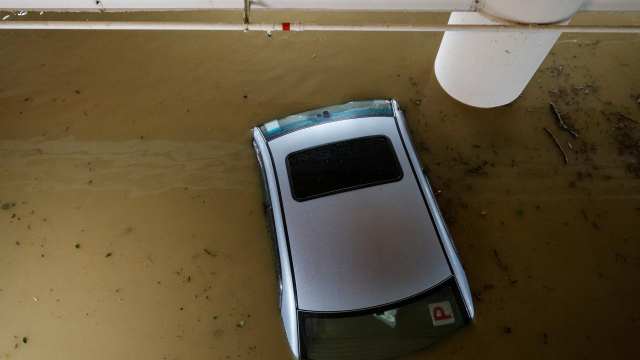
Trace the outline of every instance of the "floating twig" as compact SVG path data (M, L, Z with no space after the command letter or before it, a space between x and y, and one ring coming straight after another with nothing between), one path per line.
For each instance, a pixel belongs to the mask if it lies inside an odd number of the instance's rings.
M622 116L622 117L634 122L640 124L640 121L634 119L630 117L619 112L618 111L618 115Z
M508 266L504 263L503 262L498 254L497 250L495 249L493 249L493 252L497 262L498 266L502 268L508 272Z
M579 135L565 125L559 112L553 103L550 103L550 107L554 115L558 121L559 123L559 127L567 131L573 136L577 138Z
M564 157L564 162L568 164L568 158L565 152L561 146L558 140L548 128L544 127L542 128L547 131L552 138L553 138L556 143L558 147L561 151Z

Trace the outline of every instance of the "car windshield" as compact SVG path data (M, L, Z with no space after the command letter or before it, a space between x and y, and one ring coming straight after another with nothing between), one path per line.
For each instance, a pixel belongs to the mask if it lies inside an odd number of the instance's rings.
M366 117L393 117L393 110L389 101L383 100L367 100L363 101L356 101L341 105L313 110L289 116L285 118L271 121L259 127L267 141L279 137L296 130L329 122L348 119Z
M388 308L351 316L347 313L339 314L328 314L300 312L300 331L302 343L301 350L306 358L315 360L334 359L357 359L380 360L417 350L432 344L461 326L469 319L454 281L451 277L447 282L440 285L434 290L404 305L394 308Z

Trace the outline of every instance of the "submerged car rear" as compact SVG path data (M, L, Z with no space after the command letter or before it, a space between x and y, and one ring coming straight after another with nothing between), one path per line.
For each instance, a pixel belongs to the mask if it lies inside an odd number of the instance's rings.
M414 149L401 111L394 101L374 100L356 102L307 112L267 123L254 131L254 139L262 149L263 159L271 169L269 184L275 205L282 210L273 213L284 226L278 233L283 269L290 270L291 293L284 296L295 309L282 307L282 315L293 353L303 359L385 359L426 347L458 328L474 315L466 279Z
M337 313L327 313L299 312L301 347L303 358L315 360L356 359L381 360L407 353L429 346L462 326L469 318L461 299L456 283L451 279L432 290L405 301L381 308L355 312Z

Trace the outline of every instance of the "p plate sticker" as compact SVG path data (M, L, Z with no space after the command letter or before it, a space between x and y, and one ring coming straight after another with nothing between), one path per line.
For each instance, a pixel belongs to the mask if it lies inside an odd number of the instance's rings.
M429 304L429 308L430 310L433 323L434 326L439 326L454 323L455 319L453 313L450 303L447 301L443 301L445 302L441 302Z
M280 130L280 126L278 120L274 120L274 121L269 122L264 125L267 132L269 133Z

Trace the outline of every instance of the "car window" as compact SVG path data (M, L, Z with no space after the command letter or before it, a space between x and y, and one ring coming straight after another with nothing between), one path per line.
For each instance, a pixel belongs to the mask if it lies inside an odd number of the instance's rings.
M389 138L385 136L370 136L332 143L292 153L287 158L287 165L293 198L298 201L303 201L340 192L397 181L401 179L403 174L392 144Z
M361 315L353 316L348 313L338 314L329 314L300 312L300 329L303 355L312 360L359 359L367 359L372 360L385 359L420 349L436 342L462 326L468 320L455 283L452 278L434 290L418 299L401 306L371 311Z
M269 141L297 130L330 122L365 117L393 117L393 110L389 101L385 100L371 100L367 101L357 101L335 106L308 111L287 117L283 119L274 120L263 125L260 128L266 140Z

